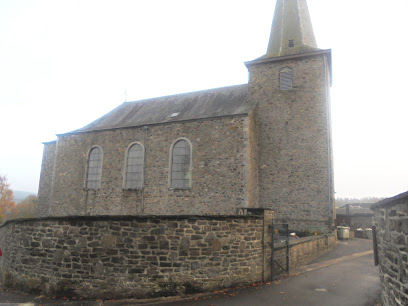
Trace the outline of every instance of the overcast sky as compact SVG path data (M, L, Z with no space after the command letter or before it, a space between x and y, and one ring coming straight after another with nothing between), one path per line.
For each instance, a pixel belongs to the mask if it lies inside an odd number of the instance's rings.
M7 175L13 189L37 192L42 158L42 142L56 139L55 134L68 132L86 125L125 101L125 90L128 101L237 84L247 83L248 77L247 70L243 63L263 55L266 51L275 4L274 0L81 0L0 0L0 121L1 127L0 162L0 174ZM407 83L408 59L407 54L408 0L308 0L317 41L320 48L333 50L333 69L332 108L335 181L336 195L340 197L391 196L408 190L408 156L407 125L408 103Z

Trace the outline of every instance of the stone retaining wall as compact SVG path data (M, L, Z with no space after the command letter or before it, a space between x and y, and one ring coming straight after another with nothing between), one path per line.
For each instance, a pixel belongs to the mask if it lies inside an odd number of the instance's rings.
M372 208L375 212L375 221L377 237L377 245L380 270L380 275L382 286L382 301L384 306L391 305L408 305L408 251L407 247L408 243L408 192L392 198L384 200L374 205Z
M260 215L234 216L123 216L51 218L10 221L0 228L0 247L3 252L0 262L0 271L3 287L12 288L49 295L74 296L88 298L118 298L167 296L188 293L211 291L234 286L269 280L271 269L271 231L269 226L272 222L273 211L264 211ZM319 236L291 242L291 267L306 263L331 248L326 236Z
M326 235L319 235L306 237L290 241L289 249L290 247L289 256L290 270L296 267L308 264L315 259L330 250L332 250L336 243L336 236L333 234ZM282 267L286 267L286 243L275 243L275 251L274 258ZM274 275L281 275L285 272L275 264Z
M89 298L149 297L219 289L236 285L262 281L263 271L265 267L263 242L264 228L264 217L256 216L208 217L167 217L107 217L103 218L89 217L57 218L10 222L0 228L0 247L3 251L1 262L1 273L4 286L55 295L78 296ZM268 223L272 222L272 212L267 212Z
M290 260L291 266L296 267L304 265L309 263L329 250L333 249L336 243L336 237L333 233L333 235L321 235L302 238L291 242L290 251Z

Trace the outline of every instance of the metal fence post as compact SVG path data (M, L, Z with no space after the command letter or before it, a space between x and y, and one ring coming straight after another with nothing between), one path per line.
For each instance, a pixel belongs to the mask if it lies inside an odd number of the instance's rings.
M275 229L274 222L272 222L271 228L272 232L271 237L271 279L273 282L274 278L274 252L275 248L274 245L274 241Z
M290 247L289 242L289 224L285 224L286 230L286 273L289 274L290 265L289 258Z
M376 230L376 226L372 226L373 244L374 256L374 260L375 266L377 266L379 265L378 254L377 235Z

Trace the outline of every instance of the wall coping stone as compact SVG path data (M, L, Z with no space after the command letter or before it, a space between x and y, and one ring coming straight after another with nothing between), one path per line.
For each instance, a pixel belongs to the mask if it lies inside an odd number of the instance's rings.
M19 219L7 220L4 224L0 225L0 228L12 223L34 222L41 221L107 221L127 221L132 220L155 219L182 220L210 219L223 220L232 218L239 219L263 219L263 216L259 215L102 215L98 216L54 216L35 218L25 218Z
M336 216L348 216L353 217L368 216L374 216L374 212L372 213L358 213L344 214L340 214L336 213Z
M335 236L334 232L329 234L323 234L305 237L300 238L295 240L290 240L289 242L289 246L291 247L297 245L306 243L311 241L318 240L319 240L325 237ZM286 243L284 242L277 242L279 243L275 243L275 248L278 249L284 248L286 247Z

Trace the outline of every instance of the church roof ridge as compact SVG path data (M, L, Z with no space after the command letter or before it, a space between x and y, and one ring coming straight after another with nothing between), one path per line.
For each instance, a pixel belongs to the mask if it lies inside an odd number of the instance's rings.
M252 104L248 100L248 84L240 84L231 86L165 96L134 101L124 102L110 112L89 124L79 129L64 134L71 134L134 127L175 122L213 118L248 114L252 108Z
M232 89L235 87L248 86L248 83L242 83L244 84L239 84L221 87L210 88L206 89L196 90L186 92L171 94L160 96L155 97L145 98L138 100L122 102L125 103L135 103L146 102L154 100L164 99L183 96L200 94L212 91L222 91L230 89Z

